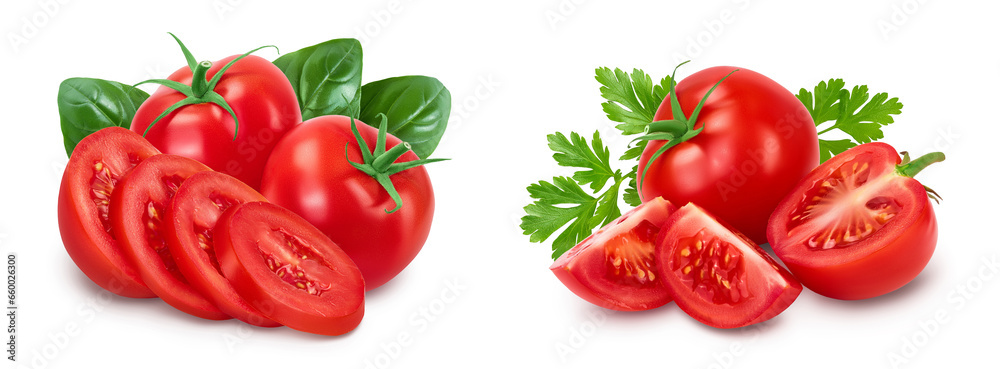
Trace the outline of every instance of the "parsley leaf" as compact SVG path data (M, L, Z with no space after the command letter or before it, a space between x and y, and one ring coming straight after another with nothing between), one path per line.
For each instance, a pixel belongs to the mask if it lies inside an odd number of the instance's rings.
M659 84L654 85L651 77L639 69L634 69L631 75L617 68L612 72L609 67L596 68L596 79L602 86L600 90L601 96L607 100L601 105L610 120L621 123L616 126L625 135L639 134L643 133L645 128L652 120L660 104L665 98L669 91L671 80L669 76L662 79Z
M883 92L871 96L866 85L854 86L851 90L847 90L843 79L831 79L819 83L811 92L803 88L796 96L806 107L817 126L830 121L834 121L833 125L819 132L820 135L838 128L852 139L832 140L819 140L821 160L822 163L835 155L857 145L878 140L884 137L881 127L894 122L893 116L901 113L902 103L895 97L890 99L888 94Z
M560 166L582 168L571 177L555 177L551 182L541 181L530 185L527 189L531 198L536 199L533 203L524 207L526 214L521 220L521 227L525 235L530 235L530 242L543 242L565 225L563 232L556 237L552 245L552 258L556 259L584 239L592 234L594 229L607 224L621 216L621 211L618 205L618 195L620 188L626 177L611 167L609 150L603 144L598 132L595 132L589 145L585 138L572 131L568 139L564 134L558 132L547 136L549 147L556 153L552 156ZM580 185L588 185L592 191L588 191Z

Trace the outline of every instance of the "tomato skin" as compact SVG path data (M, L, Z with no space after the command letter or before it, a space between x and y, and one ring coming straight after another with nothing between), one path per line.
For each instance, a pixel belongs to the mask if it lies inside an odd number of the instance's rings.
M690 316L703 323L716 328L737 328L762 322L773 318L788 308L801 292L802 286L795 278L748 238L717 219L699 206L689 203L673 214L663 226L664 231L658 236L655 254L659 261L658 268L664 285L673 297L676 304ZM727 276L730 284L723 286L710 280L715 273ZM709 282L699 281L695 276L705 271ZM740 297L725 295L735 290ZM695 278L693 284L688 283L684 278ZM686 273L684 267L696 266ZM711 296L713 300L708 299L713 288L716 294ZM733 256L724 259L720 255ZM727 301L718 302L715 298Z
M675 204L696 203L759 243L765 243L768 217L779 201L812 169L820 163L816 128L807 110L791 92L767 77L747 69L732 67L712 67L693 74L679 82L675 89L682 109L688 117L712 86L735 69L739 69L721 83L708 98L697 119L695 128L705 127L700 134L666 151L644 172L645 167L656 150L665 145L665 141L650 141L640 157L637 178L642 181L639 194L645 200L661 196ZM669 95L656 112L654 121L673 119Z
M264 171L261 192L268 200L300 215L321 230L352 258L365 277L366 288L370 290L380 286L394 277L410 263L421 249L429 234L434 210L434 196L429 177L423 165L389 176L402 199L402 208L388 215L385 211L395 208L395 203L375 179L350 165L345 158L345 145L348 157L352 162L363 163L363 158L351 128L351 118L343 116L321 116L304 122L286 134L274 149ZM355 119L358 130L371 151L375 146L378 130ZM419 160L412 151L407 151L396 162ZM402 141L387 134L387 148L399 145Z
M113 189L124 176L139 162L159 153L155 148L136 134L121 127L109 127L87 136L75 148L62 177L58 200L58 221L61 235L65 248L72 259L86 276L106 290L125 297L142 298L157 297L141 279L135 265L124 256L121 246L114 236L109 219L104 219L107 225L102 222L95 196L97 191L103 193L104 200L109 200ZM101 161L102 170L96 171L95 163ZM107 183L111 188L100 189L98 185ZM109 182L103 182L98 178L107 178ZM106 204L103 215L107 216ZM108 175L101 176L102 171Z
M815 169L779 204L771 218L768 234L768 238L775 253L804 285L815 292L828 297L847 300L865 299L886 294L904 286L916 277L928 264L936 245L938 229L932 205L924 187L917 180L896 174L896 165L901 164L901 158L891 146L877 141L852 148L834 157ZM789 227L792 218L807 196L814 196L812 191L831 176L836 168L865 162L872 168L864 189L855 191L850 195L863 196L859 200L867 201L871 198L891 197L900 210L880 228L845 247L817 250L806 247L806 239L828 229L821 224L806 223L796 227Z
M205 171L196 173L184 181L178 189L167 211L165 227L168 247L186 281L203 296L226 314L252 325L264 327L276 327L281 325L266 317L263 312L258 311L239 295L228 280L222 275L214 250L214 228L223 212L232 206L248 202L267 201L264 197L244 183L233 177L220 172Z
M271 150L285 132L302 120L296 96L289 81L279 69L267 60L253 55L248 55L231 66L219 81L214 90L227 101L239 119L238 131L232 116L224 109L216 104L206 103L184 106L162 118L145 134L145 138L162 152L192 158L216 170L232 175L254 188L259 188L263 167ZM137 110L130 127L132 131L143 134L152 122L171 105L185 98L184 94L162 85ZM182 67L167 78L190 86L193 72L187 67ZM229 62L238 56L234 55L215 62L206 74L208 79Z
M559 280L576 295L591 303L609 309L621 311L639 311L653 309L669 303L671 299L669 293L656 278L656 260L652 257L656 232L662 232L660 227L677 208L660 197L640 205L602 228L559 257L550 268ZM652 279L643 278L643 284L634 279L623 281L610 277L613 266L609 264L612 253L620 247L629 249L623 252L630 256L639 255L646 255L650 258L645 261L626 260L625 263L639 264L646 274L654 275ZM642 229L638 231L650 233L633 237L632 231L641 228L644 222L648 222L649 230Z
M221 269L237 291L259 311L269 311L268 317L295 330L326 335L339 335L349 332L359 325L364 314L364 281L360 271L346 254L319 230L297 215L288 210L267 202L251 202L230 207L219 219L215 229L216 253ZM301 280L319 288L321 292L315 294L295 285ZM298 281L282 280L298 274ZM272 267L272 261L281 266ZM282 270L291 270L287 275Z
M110 215L116 237L121 243L123 252L136 266L142 279L164 302L188 314L209 320L223 320L231 318L193 289L177 270L177 261L168 250L165 228L167 222L166 213L177 187L185 179L195 173L211 169L196 161L176 155L163 154L148 158L134 168L132 172L119 183L112 195Z

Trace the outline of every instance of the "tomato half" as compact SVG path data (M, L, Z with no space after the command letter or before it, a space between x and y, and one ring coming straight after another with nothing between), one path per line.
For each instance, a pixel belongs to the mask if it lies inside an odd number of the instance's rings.
M778 206L771 218L768 238L775 253L804 285L819 294L838 299L862 299L881 295L897 289L914 279L928 263L936 245L937 227L934 211L924 186L912 178L895 149L884 143L875 142L854 147L832 158L811 172ZM932 158L933 154L912 162L927 166L926 159L944 159L939 152L940 158Z
M119 243L115 238L112 224L109 218L109 207L112 193L122 179L140 162L160 152L137 134L123 128L109 127L98 131L81 140L74 150L63 174L58 201L58 218L61 237L69 255L85 275L104 289L125 297L147 298L156 296L142 280L134 264L125 257Z
M177 262L177 266L187 282L222 311L235 318L253 325L265 327L275 327L280 325L259 312L241 297L222 274L215 252L214 228L222 213L230 207L238 204L266 200L262 195L234 177L218 172L206 171L196 173L183 182L178 189L166 214L166 241L171 254Z
M149 128L156 118L174 104L186 98L185 94L166 86L159 87L137 110L130 127L134 131L141 134L148 130L144 137L164 153L180 155L197 160L214 169L234 176L255 188L259 188L263 167L273 147L286 131L302 121L297 99L290 83L282 72L268 60L250 55L237 61L226 71L214 89L231 107L239 121L238 128L233 118L223 107L213 103L202 103L184 106L165 116ZM191 86L194 79L191 67L182 67L167 78ZM234 55L213 63L204 75L211 79L226 64L238 57Z
M640 157L638 175L641 198L647 200L661 196L675 204L696 203L759 243L766 242L767 221L778 202L811 170L819 164L819 152L816 128L807 109L792 93L768 77L747 69L732 67L713 67L694 73L678 83L674 89L681 108L688 117L712 87L729 73L739 68L721 83L708 97L694 124L694 128L705 128L699 134L667 150L653 162L646 172L645 167L656 151L667 142L662 140L650 141ZM670 120L674 117L669 95L655 112L654 121Z
M550 268L560 281L574 293L587 301L605 308L622 311L636 311L653 309L672 301L669 292L662 286L658 277L657 262L653 252L656 238L667 218L677 208L664 199L658 198L642 204L605 226L559 257Z
M665 224L657 240L655 254L659 261L661 280L680 308L698 321L717 328L736 328L769 320L783 311L795 300L802 290L802 285L753 242L738 232L721 223L703 209L692 203L677 210Z
M394 277L410 263L421 249L429 234L434 210L434 195L426 168L420 166L397 173L389 177L401 197L401 207L393 213L386 212L398 206L376 179L352 166L348 161L364 163L359 145L351 129L351 118L344 116L321 116L302 123L286 134L274 149L264 171L261 192L268 200L300 215L325 233L351 257L363 273L368 290L382 285ZM378 130L355 119L359 133L371 151L375 148ZM394 162L398 163L419 160L412 151L407 151ZM400 140L388 134L386 147L394 147L401 144Z
M170 305L189 314L206 319L221 320L230 318L191 287L178 268L177 262L167 246L166 229L166 212L177 189L185 179L198 172L211 170L197 161L176 155L163 154L148 158L135 167L131 173L121 181L112 194L110 217L117 239L121 242L124 253L137 267L144 283L162 299Z
M253 202L233 206L222 215L215 228L215 247L221 269L237 291L253 306L262 311L270 311L269 318L296 330L325 335L339 335L350 331L359 325L364 313L364 281L360 272L349 256L319 230L291 211L266 202Z

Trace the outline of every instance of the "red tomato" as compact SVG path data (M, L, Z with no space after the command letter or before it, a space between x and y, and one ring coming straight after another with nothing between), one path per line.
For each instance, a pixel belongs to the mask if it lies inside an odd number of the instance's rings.
M792 93L765 76L746 69L739 69L723 81L709 96L696 120L694 128L705 128L701 133L669 149L656 159L645 173L644 169L651 157L666 141L650 141L639 159L640 198L647 200L661 196L675 204L696 203L759 243L766 242L765 232L769 215L781 199L812 169L819 164L817 132L808 111ZM675 93L684 112L690 114L713 85L737 68L733 67L712 67L693 74L676 85ZM655 114L654 121L674 119L669 95Z
M942 153L933 153L909 163L903 163L894 149L887 144L875 142L856 146L834 157L815 169L781 201L771 218L767 236L775 253L804 285L819 294L838 299L864 299L888 293L901 287L916 277L928 263L936 244L938 227L925 187L911 177L929 164L945 159Z
M61 236L67 252L80 269L93 281L104 289L122 296L147 298L156 296L143 282L135 265L124 256L119 243L114 237L112 224L109 218L109 205L112 193L123 176L127 175L138 163L149 157L160 153L155 148L135 133L119 127L109 127L96 132L83 139L75 148L63 175L58 199L58 217Z
M148 129L151 123L172 105L186 98L184 94L166 86L159 87L138 109L131 124L131 130L141 134L149 129L144 137L164 153L180 155L197 160L216 170L232 175L254 188L259 188L263 167L273 147L286 131L302 120L296 96L289 82L281 70L265 59L250 55L237 61L226 71L214 89L231 107L239 122L237 127L232 116L224 109L215 103L202 103L184 106L165 116ZM191 86L193 79L191 67L182 67L167 78ZM224 66L238 56L232 56L213 63L205 76L211 78Z
M434 195L426 169L420 166L400 172L389 177L401 197L402 206L393 213L386 212L398 206L376 179L352 166L348 161L360 163L364 162L359 146L351 129L351 118L343 116L321 116L304 122L286 134L274 149L264 171L261 192L267 199L300 215L321 230L342 248L353 259L364 275L368 290L380 286L394 277L412 261L422 247L429 233L434 209ZM355 119L357 128L370 151L375 147L378 130ZM395 163L407 162L419 159L412 151L406 151ZM398 146L402 141L388 134L386 147Z
M195 173L211 169L196 161L179 156L163 154L151 157L138 164L127 177L123 178L112 194L110 217L116 237L121 243L124 254L136 265L143 280L159 297L172 306L189 314L206 319L221 320L230 318L190 286L178 268L177 263L167 246L165 227L165 214L176 191L183 181Z
M605 308L622 311L636 311L653 309L671 301L670 295L660 282L653 252L656 238L668 216L677 209L670 203L660 198L656 198L633 209L602 228L559 257L549 269L575 294L592 303Z
M177 190L171 205L166 212L165 236L169 250L176 261L178 268L189 284L225 313L250 324L265 327L274 327L279 325L254 308L238 294L231 284L222 274L214 249L215 240L213 230L221 214L230 207L238 204L266 200L262 195L234 177L218 172L206 171L197 173L185 180Z
M696 320L717 328L735 328L766 321L784 311L797 297L803 286L755 244L743 235L722 224L703 209L693 204L689 204L676 211L663 226L664 231L658 236L655 254L659 261L659 271L662 281L680 308Z
M320 231L299 216L281 207L265 202L252 202L233 206L222 215L215 229L215 246L221 269L233 286L251 305L262 311L271 311L268 317L293 329L324 335L339 335L353 330L360 322L364 313L364 281L360 272L348 255Z

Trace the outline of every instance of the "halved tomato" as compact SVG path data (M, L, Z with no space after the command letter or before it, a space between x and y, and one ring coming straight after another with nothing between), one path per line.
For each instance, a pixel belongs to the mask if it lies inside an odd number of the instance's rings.
M638 206L602 228L559 257L550 268L563 284L580 297L598 306L621 311L635 311L653 309L672 301L669 293L660 283L654 253L654 243L663 224L676 208L670 202L657 197Z
M251 202L230 207L217 222L215 230L215 249L222 272L241 296L259 311L270 311L268 317L293 329L317 334L336 335L347 333L359 325L364 313L364 282L361 272L347 254L317 228L298 215L277 205L264 202Z
M165 227L166 220L165 213L177 189L185 179L198 172L211 170L208 167L192 159L174 155L162 154L147 159L135 167L131 173L121 181L112 194L110 217L117 239L121 242L124 253L136 265L143 280L159 297L172 306L189 314L206 319L221 320L231 318L190 286L178 268L177 263L167 245Z
M125 297L147 298L156 296L142 280L134 264L126 258L114 236L113 225L109 218L109 207L112 193L121 179L139 163L149 157L159 154L158 150L137 134L121 127L110 127L98 131L81 140L74 150L63 174L58 201L58 218L61 236L67 252L83 273L102 288Z
M657 240L655 255L660 262L658 270L662 281L678 306L690 316L708 325L719 328L735 328L766 321L784 311L796 298L803 287L784 269L747 237L720 222L697 205L689 203L675 212L665 224Z
M852 148L832 158L809 173L798 186L781 201L771 217L767 237L775 253L804 285L819 294L838 299L862 299L882 295L897 289L914 279L927 264L935 248L937 237L937 226L933 209L924 186L911 177L928 165L945 159L943 153L932 153L912 161L903 162L895 149L885 143L873 142Z
M213 229L222 213L233 205L257 201L267 201L264 197L249 186L232 176L220 172L206 171L197 173L185 180L177 190L171 205L166 212L166 235L168 248L176 261L179 269L190 285L225 313L250 324L265 327L275 327L280 325L259 312L240 296L221 272L214 248L214 236Z

